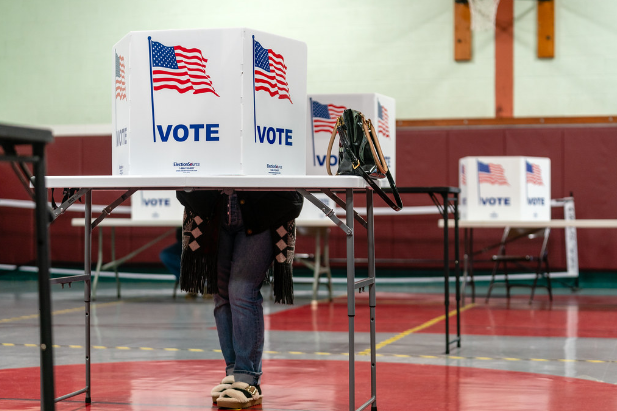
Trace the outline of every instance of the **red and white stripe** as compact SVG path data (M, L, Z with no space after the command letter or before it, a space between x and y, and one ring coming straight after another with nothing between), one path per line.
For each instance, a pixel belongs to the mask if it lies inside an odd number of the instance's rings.
M487 183L495 185L509 185L506 178L503 166L492 163L488 164L491 173L483 172L479 171L478 175L479 183Z
M542 186L543 184L541 173L541 170L539 166L531 163L532 168L532 172L527 172L527 183L538 185Z
M181 46L174 46L174 50L176 58L178 69L172 69L161 67L156 67L153 71L153 84L154 90L171 89L184 93L191 91L195 94L208 93L212 93L218 96L213 86L210 76L206 74L206 64L208 60L203 57L200 50L195 48L185 48Z
M386 138L390 138L389 129L389 117L388 112L385 106L381 105L382 112L382 116L378 120L378 133L385 137Z
M324 132L331 133L335 126L337 120L343 113L346 107L342 106L338 106L331 104L327 104L330 119L328 119L317 117L313 117L313 125L315 133L320 132Z
M273 97L278 96L279 99L287 99L292 102L289 91L289 86L286 79L286 74L287 68L282 55L274 53L272 50L268 50L268 57L270 69L269 73L259 67L255 67L255 91L266 91Z
M116 99L125 100L127 99L126 92L125 71L124 56L118 56L119 60L120 72L120 77L116 77L115 82L115 93Z

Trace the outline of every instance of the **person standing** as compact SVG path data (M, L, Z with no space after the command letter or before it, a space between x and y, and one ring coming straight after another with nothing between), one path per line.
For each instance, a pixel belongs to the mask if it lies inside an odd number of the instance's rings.
M293 304L292 264L295 247L295 219L300 213L304 199L297 191L236 191L228 189L222 191L211 191L177 192L178 199L185 207L182 249L180 285L182 290L189 292L209 293L214 295L214 313L220 345L226 364L225 379L211 391L213 401L221 408L248 408L262 403L263 396L260 387L264 338L263 298L260 289L266 278L266 272L271 268L276 303Z

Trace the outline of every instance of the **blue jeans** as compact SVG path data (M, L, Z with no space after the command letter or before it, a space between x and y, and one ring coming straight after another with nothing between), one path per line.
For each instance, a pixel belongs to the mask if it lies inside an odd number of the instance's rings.
M159 257L162 262L165 266L176 278L177 281L180 276L181 256L182 250L182 246L181 242L177 242L165 248L159 253Z
M267 231L249 236L245 234L242 218L236 194L231 194L227 212L223 217L219 234L218 267L217 277L218 293L214 297L215 306L214 313L221 348L226 364L226 375L234 375L235 382L243 382L253 385L259 384L262 372L261 368L264 340L263 298L260 291L267 270L273 259L273 248L270 231Z

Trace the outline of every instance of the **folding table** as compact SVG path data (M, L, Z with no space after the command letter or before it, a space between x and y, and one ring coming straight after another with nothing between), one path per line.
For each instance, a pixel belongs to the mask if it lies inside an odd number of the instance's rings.
M85 221L93 223L85 225L85 237L84 275L56 278L51 282L62 284L84 280L85 322L85 346L86 384L85 388L58 398L57 400L65 399L82 393L86 393L86 402L91 402L90 370L90 330L91 258L92 230L118 206L138 190L182 190L186 191L229 188L252 191L262 190L297 191L323 211L336 225L346 233L347 283L347 296L349 335L349 411L355 410L355 372L354 341L355 291L369 288L371 368L371 398L357 409L359 411L371 405L371 410L377 411L376 391L375 308L376 304L375 283L375 260L373 206L373 192L361 177L351 176L168 176L59 176L46 179L48 188L79 188L74 195L61 204L54 214L56 218L79 198L85 195ZM368 257L368 278L355 279L354 246L355 233L354 220L358 222L367 229ZM104 209L101 215L92 222L92 192L100 190L123 190L123 194ZM345 223L336 217L333 210L325 205L309 191L320 191L332 198L338 206L345 208L346 212ZM366 220L354 212L354 192L365 192L367 212ZM345 192L345 200L337 196L335 192Z
M33 191L29 188L30 179L34 176L39 182L43 180L46 170L45 150L46 144L53 142L53 136L50 130L19 127L0 124L0 143L4 154L0 156L0 161L11 162L14 170L24 187L34 200L36 204L35 216L39 296L40 322L41 389L41 410L54 410L54 384L50 285L49 280L50 258L48 225L51 218L47 204L47 193L44 182L40 184L36 184ZM26 145L32 148L32 154L21 154L17 152L17 147ZM34 172L32 176L24 162L33 162Z

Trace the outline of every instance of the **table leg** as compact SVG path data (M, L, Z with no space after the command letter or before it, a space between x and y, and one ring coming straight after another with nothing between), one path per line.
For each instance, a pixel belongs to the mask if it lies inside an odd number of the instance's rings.
M375 399L372 404L371 411L377 411L376 394L376 322L375 318L376 314L376 295L375 282L373 281L369 286L370 327L371 372L371 398ZM373 197L373 191L367 188L367 232L368 254L368 277L374 279L375 277L375 255L374 232Z
M40 341L41 381L41 409L47 411L53 411L55 407L55 395L53 361L53 345L51 309L50 280L49 268L50 264L49 237L49 216L47 202L47 192L45 182L45 175L46 165L44 144L33 144L33 155L39 159L33 162L35 181L35 215L37 250L38 280L40 320Z
M329 260L329 238L330 228L324 228L324 266L326 270L327 279L328 293L329 302L333 302L332 291L332 281L331 270Z
M91 298L93 301L96 300L96 292L100 273L103 260L103 227L98 225L98 250L97 265L95 269L95 276L92 287L92 296ZM88 225L88 220L86 220L85 224Z
M444 223L444 234L443 232L444 240L444 294L445 316L445 332L446 354L450 354L449 327L449 278L450 274L449 261L449 242L448 211L448 202L447 193L442 194L443 200L442 216Z
M350 230L346 240L347 250L347 294L348 316L349 338L349 411L355 411L355 350L354 329L355 307L355 266L354 243L354 220L353 197L353 191L350 189L346 189L346 224Z
M313 294L312 302L317 303L318 288L320 281L320 275L322 266L321 265L321 243L320 239L321 233L321 229L317 228L315 231L315 244L314 265L313 269L314 273Z
M111 261L116 261L115 250L115 227L111 227ZM119 277L118 266L117 264L114 264L114 268L117 290L117 298L119 299L121 298L120 285Z
M456 310L457 332L457 347L460 348L461 346L461 332L460 313L461 303L460 280L460 267L459 230L458 199L458 195L459 194L455 193L453 198L454 210L454 215L453 215L455 223L454 235L455 253L454 260L455 260L456 294Z
M84 268L84 273L90 276L90 280L86 280L84 283L85 320L85 353L86 375L86 394L85 403L91 403L91 392L90 367L91 363L90 342L90 309L91 291L90 287L91 283L91 253L92 231L91 219L92 217L92 192L90 189L85 196L85 233Z

